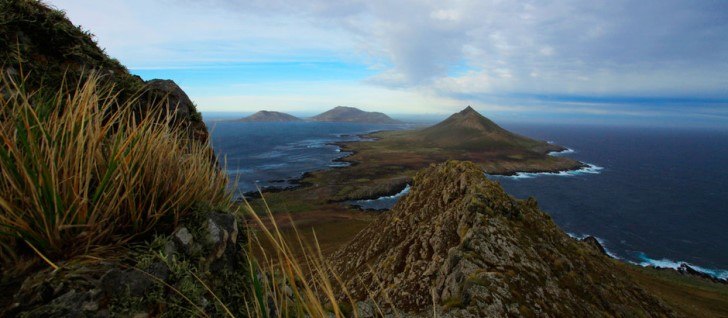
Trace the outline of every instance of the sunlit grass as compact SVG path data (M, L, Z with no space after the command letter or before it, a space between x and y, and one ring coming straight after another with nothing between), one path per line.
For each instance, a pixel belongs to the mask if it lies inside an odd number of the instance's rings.
M150 109L143 116L134 111L136 100L119 104L114 88L101 83L104 79L92 74L77 87L50 95L25 90L23 80L4 75L0 76L0 239L0 269L7 271L22 264L43 262L55 270L79 258L101 260L112 251L156 234L167 234L198 205L219 207L244 218L255 225L246 228L248 273L246 279L229 284L243 284L248 292L239 300L247 312L232 312L230 304L224 303L198 274L189 272L219 306L223 315L258 317L358 317L357 306L324 256L315 236L310 246L296 231L294 241L284 234L275 222L264 221L247 202L240 206L232 204L227 176L214 161L210 145L189 140L183 128L170 124L174 114L163 114L160 109ZM201 316L211 315L173 285L157 281L190 304L189 313ZM265 205L265 219L274 220L272 211Z
M251 291L248 315L255 317L269 317L273 316L292 317L330 317L359 317L354 300L345 290L343 282L329 264L322 252L314 233L313 245L309 245L299 234L294 225L295 236L293 240L285 237L275 221L272 211L265 205L267 222L262 219L246 201L243 211L255 225L255 230L249 230L249 255L257 255L248 258L249 262Z
M121 245L155 230L160 223L172 226L196 204L202 203L214 206L229 206L230 198L225 188L227 179L212 160L210 145L189 141L181 129L170 124L172 116L151 108L144 116L133 112L135 99L119 105L113 87L101 84L101 78L93 74L76 88L60 90L53 95L27 91L22 81L3 74L0 80L0 231L0 258L4 266L10 266L24 256L35 254L53 266L56 261L94 253L98 249Z

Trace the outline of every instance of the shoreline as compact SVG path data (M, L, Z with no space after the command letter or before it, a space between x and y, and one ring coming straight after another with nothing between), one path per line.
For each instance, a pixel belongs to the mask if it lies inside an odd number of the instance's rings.
M356 155L359 151L350 149L349 145L352 143L365 142L375 142L383 139L372 135L392 130L376 130L358 134L349 134L341 136L355 136L359 140L345 141L338 141L326 142L325 145L337 146L336 152L344 154L330 162L335 163L345 163L348 165L334 166L329 166L319 169L303 172L300 177L282 180L292 185L287 187L269 186L260 189L260 192L256 191L251 191L241 194L246 198L260 198L261 194L270 193L278 193L288 191L292 191L313 185L302 180L317 172L321 172L329 170L345 168L360 165L359 161L352 160L348 159ZM576 173L585 169L595 169L598 171L604 169L601 167L575 160L574 161L578 164L571 167L561 169L541 170L532 170L506 171L499 173L492 173L485 172L488 176L521 178L532 178L538 175L543 175L564 176L571 172ZM375 195L358 198L352 198L337 200L330 200L331 203L337 203L358 200L367 200L394 195L402 191L407 183L405 181L398 190L384 191ZM546 151L545 154L549 155L573 153L575 150L560 145L562 149L558 151ZM594 173L584 171L583 173L599 174L599 172ZM553 145L553 143L547 141L548 144Z
M728 284L728 270L712 268L707 268L689 263L685 261L665 259L665 258L659 260L650 258L643 252L639 252L640 256L644 260L640 262L627 259L618 255L607 248L605 244L605 240L593 235L585 234L580 235L564 231L570 238L582 242L588 242L590 238L596 241L603 254L613 259L623 263L646 268L652 268L660 270L669 270L677 272L683 275L689 275L698 277L722 284Z
M274 183L288 183L290 186L285 187L272 185L260 188L260 191L248 191L241 194L241 196L234 199L236 201L253 198L254 199L260 198L261 194L270 193L276 193L295 190L311 186L313 184L303 181L304 179L309 177L314 173L331 169L339 169L357 165L360 162L354 161L348 161L344 159L355 155L357 151L344 149L344 144L351 142L374 141L378 140L380 138L370 138L370 140L364 140L365 136L385 130L377 130L360 134L353 134L360 140L350 141L339 141L325 142L324 145L330 145L338 147L335 151L342 154L342 156L336 158L331 161L331 163L347 163L347 165L335 166L330 165L324 168L307 171L302 172L300 176L287 179L268 180L265 182ZM336 137L353 136L349 134L345 134L343 135L338 135Z

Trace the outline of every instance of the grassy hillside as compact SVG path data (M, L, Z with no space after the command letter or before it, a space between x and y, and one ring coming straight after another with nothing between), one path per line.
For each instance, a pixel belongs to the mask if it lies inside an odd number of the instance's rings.
M63 82L83 80L93 69L103 75L103 80L113 83L122 100L129 98L143 87L143 81L131 75L128 71L118 60L111 58L98 46L90 32L82 30L67 19L64 12L51 8L39 1L25 0L6 0L0 2L0 21L3 25L0 29L0 62L7 71L21 72L29 77L24 83L30 90L42 89L52 92L57 91Z
M170 111L177 115L171 123L188 127L194 138L203 141L207 138L207 132L201 117L195 106L176 84L163 81L144 82L140 77L132 75L118 60L110 57L98 46L91 33L80 28L68 20L64 12L50 7L42 2L34 0L2 0L0 4L0 63L3 72L21 82L20 78L26 90L46 95L53 95L62 90L73 91L90 76L95 76L95 80L113 91L120 103L113 106L123 106L129 108L141 117L160 104L165 104L154 111Z

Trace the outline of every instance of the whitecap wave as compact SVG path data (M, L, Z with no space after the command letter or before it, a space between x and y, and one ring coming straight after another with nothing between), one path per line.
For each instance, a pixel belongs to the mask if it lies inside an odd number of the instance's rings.
M650 258L644 253L639 253L638 258L641 260L638 262L631 262L641 266L652 266L660 268L665 268L678 269L683 263L700 272L723 280L728 280L728 270L720 269L716 269L706 268L691 264L687 262L670 260L671 259L654 259Z
M554 156L558 156L575 153L576 152L575 150L570 148L566 148L565 150L557 151L553 151L548 153L548 155Z
M627 262L629 263L645 267L650 266L660 268L667 268L677 270L683 263L695 270L719 279L728 280L728 270L707 268L695 265L682 261L676 261L668 259L653 259L648 257L645 253L641 252L637 255L638 261L627 260L608 250L606 246L606 240L592 235L571 233L567 232L568 235L574 239L581 240L589 236L594 237L601 245L609 257Z
M534 178L540 176L558 176L569 177L586 174L600 174L604 168L593 164L587 163L583 163L587 166L580 169L555 172L517 172L516 174L508 176L502 176L506 178L517 179L527 179Z
M280 169L280 168L288 166L288 164L286 163L272 163L270 164L266 164L258 166L257 169L262 170L273 170Z
M360 200L355 201L355 203L368 203L380 201L397 199L409 193L411 188L411 187L408 183L403 190L393 195L388 196L384 196L377 198L374 199Z

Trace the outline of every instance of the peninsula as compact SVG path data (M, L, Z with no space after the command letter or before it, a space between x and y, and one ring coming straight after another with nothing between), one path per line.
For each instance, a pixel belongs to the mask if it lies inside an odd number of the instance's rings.
M523 171L534 172L553 172L580 169L585 164L569 158L550 156L550 152L566 150L564 147L514 134L504 129L469 106L436 125L422 129L379 132L364 136L375 141L337 143L342 151L351 152L350 156L338 160L348 163L347 167L317 171L305 174L299 181L304 186L285 191L265 193L266 199L273 210L290 212L293 219L300 223L317 224L335 220L354 220L360 216L368 221L369 215L355 213L346 202L352 200L371 199L398 193L404 189L418 171L431 165L451 160L465 160L475 162L486 174L512 174Z

